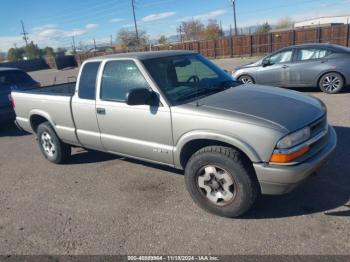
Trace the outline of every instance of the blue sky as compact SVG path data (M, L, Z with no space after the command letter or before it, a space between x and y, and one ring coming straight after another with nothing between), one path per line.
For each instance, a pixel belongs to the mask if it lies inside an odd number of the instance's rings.
M119 28L133 26L131 0L42 0L1 0L0 33L0 51L5 51L16 44L19 46L24 45L20 35L20 20L23 19L31 40L43 47L49 45L56 47L61 46L69 46L71 42L71 36L75 35L76 43L91 44L94 37L98 43L109 41L111 34L114 41ZM176 29L182 20L194 18L201 19L204 23L209 17L221 21L225 30L233 22L231 5L229 0L136 0L136 14L139 27L145 30L151 38L157 38L163 34L168 36L176 34ZM272 24L282 17L288 16L294 20L300 20L319 16L340 15L350 15L350 0L236 0L237 23L239 27L254 25L267 21Z

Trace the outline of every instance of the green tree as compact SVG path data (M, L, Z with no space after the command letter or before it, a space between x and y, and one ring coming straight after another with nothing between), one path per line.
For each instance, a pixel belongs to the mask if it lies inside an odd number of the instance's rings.
M162 44L167 44L168 40L166 37L167 36L162 35L159 39L158 41L160 45L161 44L164 45Z
M32 42L34 41L30 42L24 49L25 50L25 54L28 58L29 59L34 59L40 57L41 52L40 51L40 50L37 45Z
M258 26L258 27L255 33L258 34L262 34L267 33L272 29L270 25L269 26L268 22L266 22L263 24Z
M12 62L14 61L18 61L23 59L24 49L22 48L10 48L8 51L7 55L7 59Z
M119 42L125 50L127 48L132 48L143 47L147 45L148 39L148 38L145 31L141 30L138 33L139 39L137 39L135 31L123 28L119 30L117 38Z

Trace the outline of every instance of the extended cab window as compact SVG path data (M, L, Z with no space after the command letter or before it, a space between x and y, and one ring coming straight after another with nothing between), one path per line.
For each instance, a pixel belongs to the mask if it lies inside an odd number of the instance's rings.
M312 49L301 49L298 51L297 60L298 61L311 60L324 58L332 53L330 50L324 49L320 49L314 48Z
M79 98L84 99L95 100L96 86L97 75L100 64L100 62L90 62L85 64L83 68L81 73L78 92Z
M101 87L101 99L106 100L120 101L121 102L125 101L126 95L131 89L142 88L148 88L149 86L134 61L128 60L119 60L117 61L111 61L106 63L103 73Z

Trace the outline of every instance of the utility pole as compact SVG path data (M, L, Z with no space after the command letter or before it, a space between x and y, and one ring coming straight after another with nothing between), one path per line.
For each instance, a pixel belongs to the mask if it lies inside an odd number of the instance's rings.
M25 45L28 46L28 38L29 40L28 34L25 29L24 23L22 19L21 22L22 31L21 35L23 35L23 40L25 41Z
M179 28L180 38L180 42L182 43L183 42L182 33L182 27L181 23Z
M93 39L94 45L94 49L96 52L96 42L95 38Z
M230 0L232 3L233 9L234 21L234 25L235 35L238 35L237 27L236 18L236 0Z
M112 35L110 35L110 45L112 48L113 44Z
M76 46L75 41L75 37L73 34L72 39L72 45L73 53L76 53Z
M139 43L139 37L137 25L135 11L135 0L131 0L132 6L133 14L135 29L136 37L138 45Z

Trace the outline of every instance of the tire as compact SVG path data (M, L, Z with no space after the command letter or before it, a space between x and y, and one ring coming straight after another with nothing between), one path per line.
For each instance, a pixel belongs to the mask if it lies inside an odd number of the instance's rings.
M250 162L244 158L240 152L232 148L219 146L209 146L199 150L191 157L186 166L185 171L185 180L187 189L196 204L207 211L220 216L233 218L240 216L250 209L254 203L259 192L259 185L253 168ZM220 194L225 197L220 199Z
M244 84L254 84L255 82L253 78L251 76L247 75L243 75L239 77L238 80L239 81L243 83Z
M44 122L38 126L37 131L37 141L40 149L45 158L51 162L56 164L60 164L65 162L71 155L71 147L60 140L51 126L49 122Z
M331 73L327 73L321 77L318 84L320 89L324 92L330 94L335 94L341 92L345 85L345 82L343 76L338 73L334 72L329 72Z

